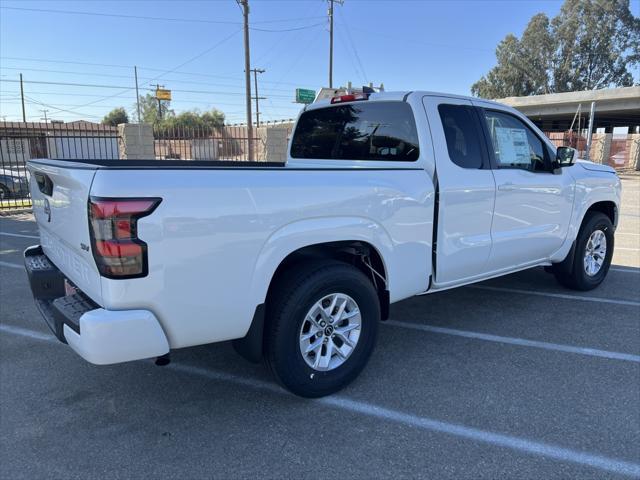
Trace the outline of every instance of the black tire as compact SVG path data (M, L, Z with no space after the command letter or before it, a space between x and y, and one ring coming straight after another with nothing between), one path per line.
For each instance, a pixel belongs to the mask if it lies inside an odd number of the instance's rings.
M608 273L614 249L614 230L610 218L601 212L591 211L586 214L576 239L575 252L572 259L568 258L563 262L554 266L554 274L559 283L568 288L581 291L587 291L595 288L600 285ZM587 274L584 265L584 259L588 241L590 236L597 230L601 230L605 235L607 246L604 261L600 269L596 274L591 276Z
M10 192L6 186L0 184L0 200L4 200L9 198L10 196Z
M277 381L296 395L309 398L321 397L337 392L356 378L364 368L375 346L381 314L378 296L370 280L358 269L348 264L331 260L323 260L297 265L280 276L280 280L274 287L267 304L267 321L265 335L265 358ZM302 324L307 313L315 303L324 297L334 293L342 293L348 295L357 303L361 317L361 329L359 338L353 350L343 364L332 370L326 371L317 371L307 364L301 353L299 339Z

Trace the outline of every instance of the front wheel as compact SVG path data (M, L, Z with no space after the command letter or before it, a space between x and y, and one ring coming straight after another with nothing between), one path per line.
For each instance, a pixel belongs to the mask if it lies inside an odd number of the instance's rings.
M606 276L610 266L614 248L614 234L612 222L605 214L598 212L588 212L584 220L576 240L575 252L571 266L559 264L553 271L558 281L563 285L572 289L584 291L593 289L600 285Z
M365 366L375 346L381 313L378 296L370 280L357 268L341 262L326 261L319 263L314 262L286 273L284 281L279 282L268 304L268 328L265 339L266 359L277 380L286 388L298 395L305 397L319 397L331 394L341 389L357 377Z

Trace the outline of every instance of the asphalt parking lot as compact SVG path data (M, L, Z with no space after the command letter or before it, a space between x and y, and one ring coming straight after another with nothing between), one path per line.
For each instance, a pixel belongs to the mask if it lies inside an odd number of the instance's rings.
M20 256L24 247L38 242L36 225L28 214L0 218L0 477L4 479L32 478L161 478L170 477L193 478L391 478L640 478L640 176L623 179L623 202L612 269L602 287L583 294L564 289L539 268L473 286L407 300L392 307L391 320L383 325L377 349L366 371L341 394L311 402L292 396L274 384L265 366L249 364L236 355L229 342L173 352L171 365L157 368L151 360L106 367L91 366L53 338L33 304Z

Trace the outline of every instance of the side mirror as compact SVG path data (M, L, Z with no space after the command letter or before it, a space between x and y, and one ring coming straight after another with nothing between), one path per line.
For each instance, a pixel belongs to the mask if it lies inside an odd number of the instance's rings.
M573 165L575 161L576 154L576 150L570 147L561 146L557 148L556 155L555 163L557 168L567 167Z

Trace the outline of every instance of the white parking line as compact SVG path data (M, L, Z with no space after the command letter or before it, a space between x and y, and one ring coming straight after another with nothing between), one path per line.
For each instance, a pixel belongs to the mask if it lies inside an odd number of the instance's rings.
M5 232L0 232L0 235L8 236L13 237L28 238L35 239L39 239L39 236L37 236L22 234L9 233Z
M640 464L567 448L552 444L535 441L511 435L503 434L406 413L364 402L354 400L338 395L311 400L311 402L383 420L402 424L427 431L436 432L546 458L578 464L600 470L633 477L640 477ZM246 378L227 373L174 363L168 366L169 369L213 380L226 382L273 393L290 396L290 394L274 384L258 380ZM10 333L40 340L55 341L53 337L17 327L0 324L0 330Z
M614 247L615 250L632 251L640 251L640 248L630 247L619 247L618 246Z
M12 263L8 262L0 261L0 266L9 267L9 268L24 269L24 266L22 265Z
M560 294L561 293L544 292L498 287L482 285L469 285L468 288L509 293L514 293L546 297L566 299L593 302L613 304L633 306L640 307L640 302L637 301L612 299L595 297L578 295Z
M631 354L581 347L572 346L512 337L507 337L471 331L461 330L435 326L411 323L402 321L388 320L382 324L386 325L428 332L462 337L512 345L531 347L576 354L640 363L640 355Z
M5 324L0 324L0 330L13 334L27 337L39 340L50 341L56 340L52 334L48 334L32 330L22 328Z
M592 467L597 469L624 475L635 476L640 475L640 465L629 462L565 448L551 444L533 441L525 438L493 432L406 413L365 402L353 400L340 395L336 395L313 400L312 402L345 410L386 421L398 423L428 431L442 433L457 437L557 460L569 462ZM234 375L186 365L172 364L171 369L217 381L224 381L262 390L285 395L290 395L275 385L267 382L239 377Z
M620 272L625 273L640 273L640 269L629 268L611 267L610 266L610 271Z

